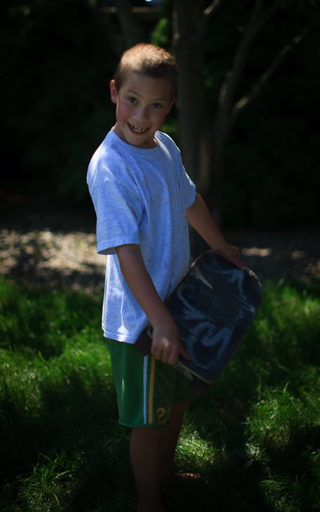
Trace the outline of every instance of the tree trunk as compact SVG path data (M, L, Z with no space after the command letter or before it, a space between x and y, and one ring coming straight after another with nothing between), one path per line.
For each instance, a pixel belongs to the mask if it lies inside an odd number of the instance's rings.
M137 44L142 41L142 36L139 24L135 16L132 11L131 6L131 0L115 0L115 4L117 8L118 15L120 22L124 38L124 42L127 49Z
M186 0L175 0L174 3L173 19L174 23L174 45L177 62L180 70L178 104L179 128L179 142L185 166L187 172L194 181L197 181L199 173L199 166L200 142L203 123L203 92L202 69L202 58L201 37L199 33L199 22L202 11L202 1Z

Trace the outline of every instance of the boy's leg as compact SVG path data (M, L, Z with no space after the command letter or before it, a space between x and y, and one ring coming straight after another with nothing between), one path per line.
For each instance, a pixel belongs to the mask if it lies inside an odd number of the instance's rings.
M184 414L190 400L185 400L174 403L172 407L171 418L171 422L166 428L161 431L162 436L161 443L161 477L164 479L174 475L174 458L177 444L182 425Z
M132 429L130 441L130 455L131 461L139 496L139 507L138 512L166 512L161 497L161 480L165 477L170 477L173 473L174 457L185 410L190 400L180 401L173 404L170 424L166 428L160 429L149 427L138 427Z
M187 389L189 384L186 378L169 365L156 360L150 355L145 357L138 353L132 345L111 340L107 340L108 346L110 352L117 395L119 414L119 422L124 425L132 427L130 442L130 457L139 495L139 512L166 512L161 499L160 491L162 475L172 474L174 454L181 427L184 411L191 396ZM171 422L164 426L170 417Z
M152 427L136 427L132 428L130 442L130 455L132 467L137 487L139 499L139 505L138 512L167 512L162 502L160 489L161 483L161 440L163 431Z

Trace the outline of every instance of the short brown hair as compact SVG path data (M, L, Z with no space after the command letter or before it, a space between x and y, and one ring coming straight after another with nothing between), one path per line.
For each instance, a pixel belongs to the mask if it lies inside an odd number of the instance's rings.
M137 73L154 78L164 78L168 80L171 86L171 98L175 99L177 95L178 83L178 67L174 57L162 48L151 44L141 43L124 52L119 63L114 76L115 86L118 91L120 90L130 73Z

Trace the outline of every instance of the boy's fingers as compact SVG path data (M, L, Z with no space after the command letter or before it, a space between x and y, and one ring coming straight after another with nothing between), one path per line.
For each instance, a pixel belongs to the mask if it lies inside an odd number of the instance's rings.
M185 359L190 361L191 359L187 352L185 350L181 345L179 351L172 351L169 357L168 362L169 364L174 365L178 362L180 356Z
M189 361L191 360L191 358L182 346L181 345L180 354L184 359L185 359Z
M230 252L224 256L223 257L228 261L234 265L241 270L246 270L246 266L242 263L239 249L233 246L231 246L231 252Z
M166 362L171 365L175 365L178 361L179 357L179 353L173 352L172 352L169 357L168 361Z

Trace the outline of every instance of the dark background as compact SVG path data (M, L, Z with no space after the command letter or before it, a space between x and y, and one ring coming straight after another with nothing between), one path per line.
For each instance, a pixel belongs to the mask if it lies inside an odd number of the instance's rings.
M85 180L87 166L92 154L114 122L114 107L109 100L109 84L118 60L117 48L124 44L116 13L104 9L113 6L111 0L100 5L84 0L15 0L1 2L0 11L1 28L0 143L0 187L1 215L6 217L7 207L20 212L27 208L35 212L47 208L57 212L65 208L86 209L91 207ZM238 120L229 138L221 187L223 222L225 226L279 229L318 225L320 218L320 174L319 170L320 154L320 48L318 23L284 62L264 90L262 94ZM213 116L221 83L230 66L241 35L251 13L253 1L228 0L203 29L203 68L206 99L205 106L208 117ZM293 37L316 11L319 2L298 2L285 2L257 39L250 53L237 93L239 98L282 46ZM149 6L153 16L139 18L145 25L145 39L149 40L154 29L153 41L168 47L172 36L171 1L164 0L160 11L159 3L131 2L138 6ZM174 111L168 125L169 133L179 142L179 125Z

